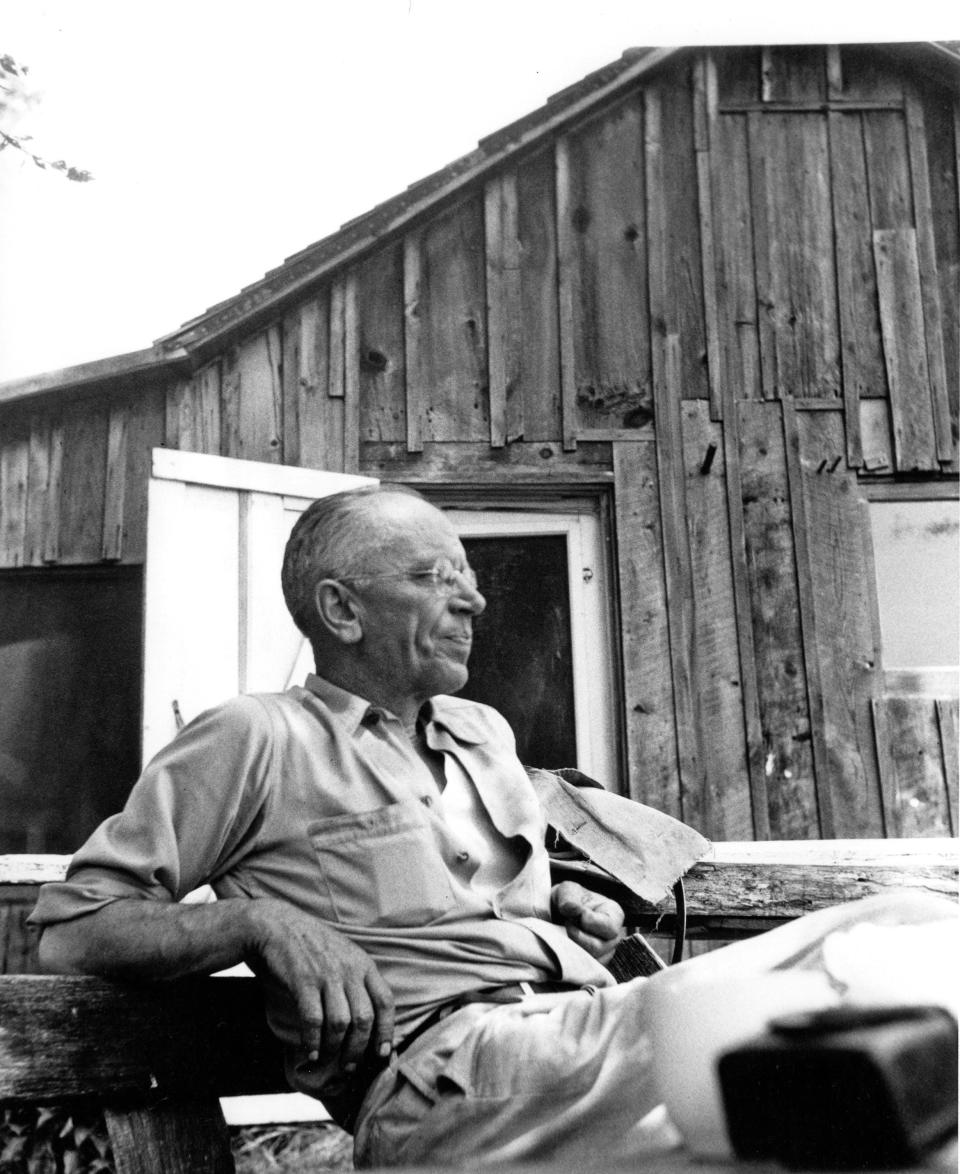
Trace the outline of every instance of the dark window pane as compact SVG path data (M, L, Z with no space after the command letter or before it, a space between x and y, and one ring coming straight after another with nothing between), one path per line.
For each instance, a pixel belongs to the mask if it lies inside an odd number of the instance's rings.
M476 623L474 648L470 664L470 680L461 695L493 706L505 716L515 732L519 756L524 763L547 768L576 765L576 745L566 541L563 536L517 536L463 539L467 555L478 576L480 588L487 600L487 610Z
M72 852L104 817L120 809L139 771L142 652L142 578L139 568L111 568L102 570L15 571L0 575L0 852Z

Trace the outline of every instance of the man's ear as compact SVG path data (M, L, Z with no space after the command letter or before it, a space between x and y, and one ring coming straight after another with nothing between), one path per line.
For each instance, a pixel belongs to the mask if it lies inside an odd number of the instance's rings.
M321 625L333 638L344 644L357 644L362 637L362 625L359 611L355 597L343 583L330 579L323 579L317 585L315 591L315 604L318 618Z

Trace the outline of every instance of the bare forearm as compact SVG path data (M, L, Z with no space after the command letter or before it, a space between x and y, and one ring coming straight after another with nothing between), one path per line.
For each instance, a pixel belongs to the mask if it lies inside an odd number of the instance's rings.
M370 1045L382 1059L390 1053L394 1028L393 995L368 954L323 921L286 903L267 898L226 900L204 905L163 904L124 898L84 917L47 927L40 940L40 960L45 969L56 972L97 974L104 977L159 980L218 971L248 960L286 989L300 1016L302 1043L310 1058L338 1056L345 1070L353 1071Z
M85 973L117 978L171 979L191 974L211 973L243 961L254 948L256 915L251 906L261 903L238 899L202 904L164 904L124 898L81 918L47 927L40 940L40 960L45 970L63 973Z

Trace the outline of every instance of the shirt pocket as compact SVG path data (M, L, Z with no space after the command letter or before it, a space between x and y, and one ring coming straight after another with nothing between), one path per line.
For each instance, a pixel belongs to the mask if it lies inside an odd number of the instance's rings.
M346 925L412 927L435 921L450 910L455 902L451 879L427 811L420 802L400 802L366 812L346 814L315 821L306 828L316 854L320 871L320 899L329 919Z

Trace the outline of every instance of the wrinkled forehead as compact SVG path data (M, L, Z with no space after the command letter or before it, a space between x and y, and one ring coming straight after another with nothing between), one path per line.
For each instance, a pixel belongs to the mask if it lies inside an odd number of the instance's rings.
M453 527L442 511L420 498L398 493L382 493L363 499L356 524L358 543L366 548L374 562L371 569L393 569L398 563L403 566L432 561L443 555L457 560L463 558L463 547Z

